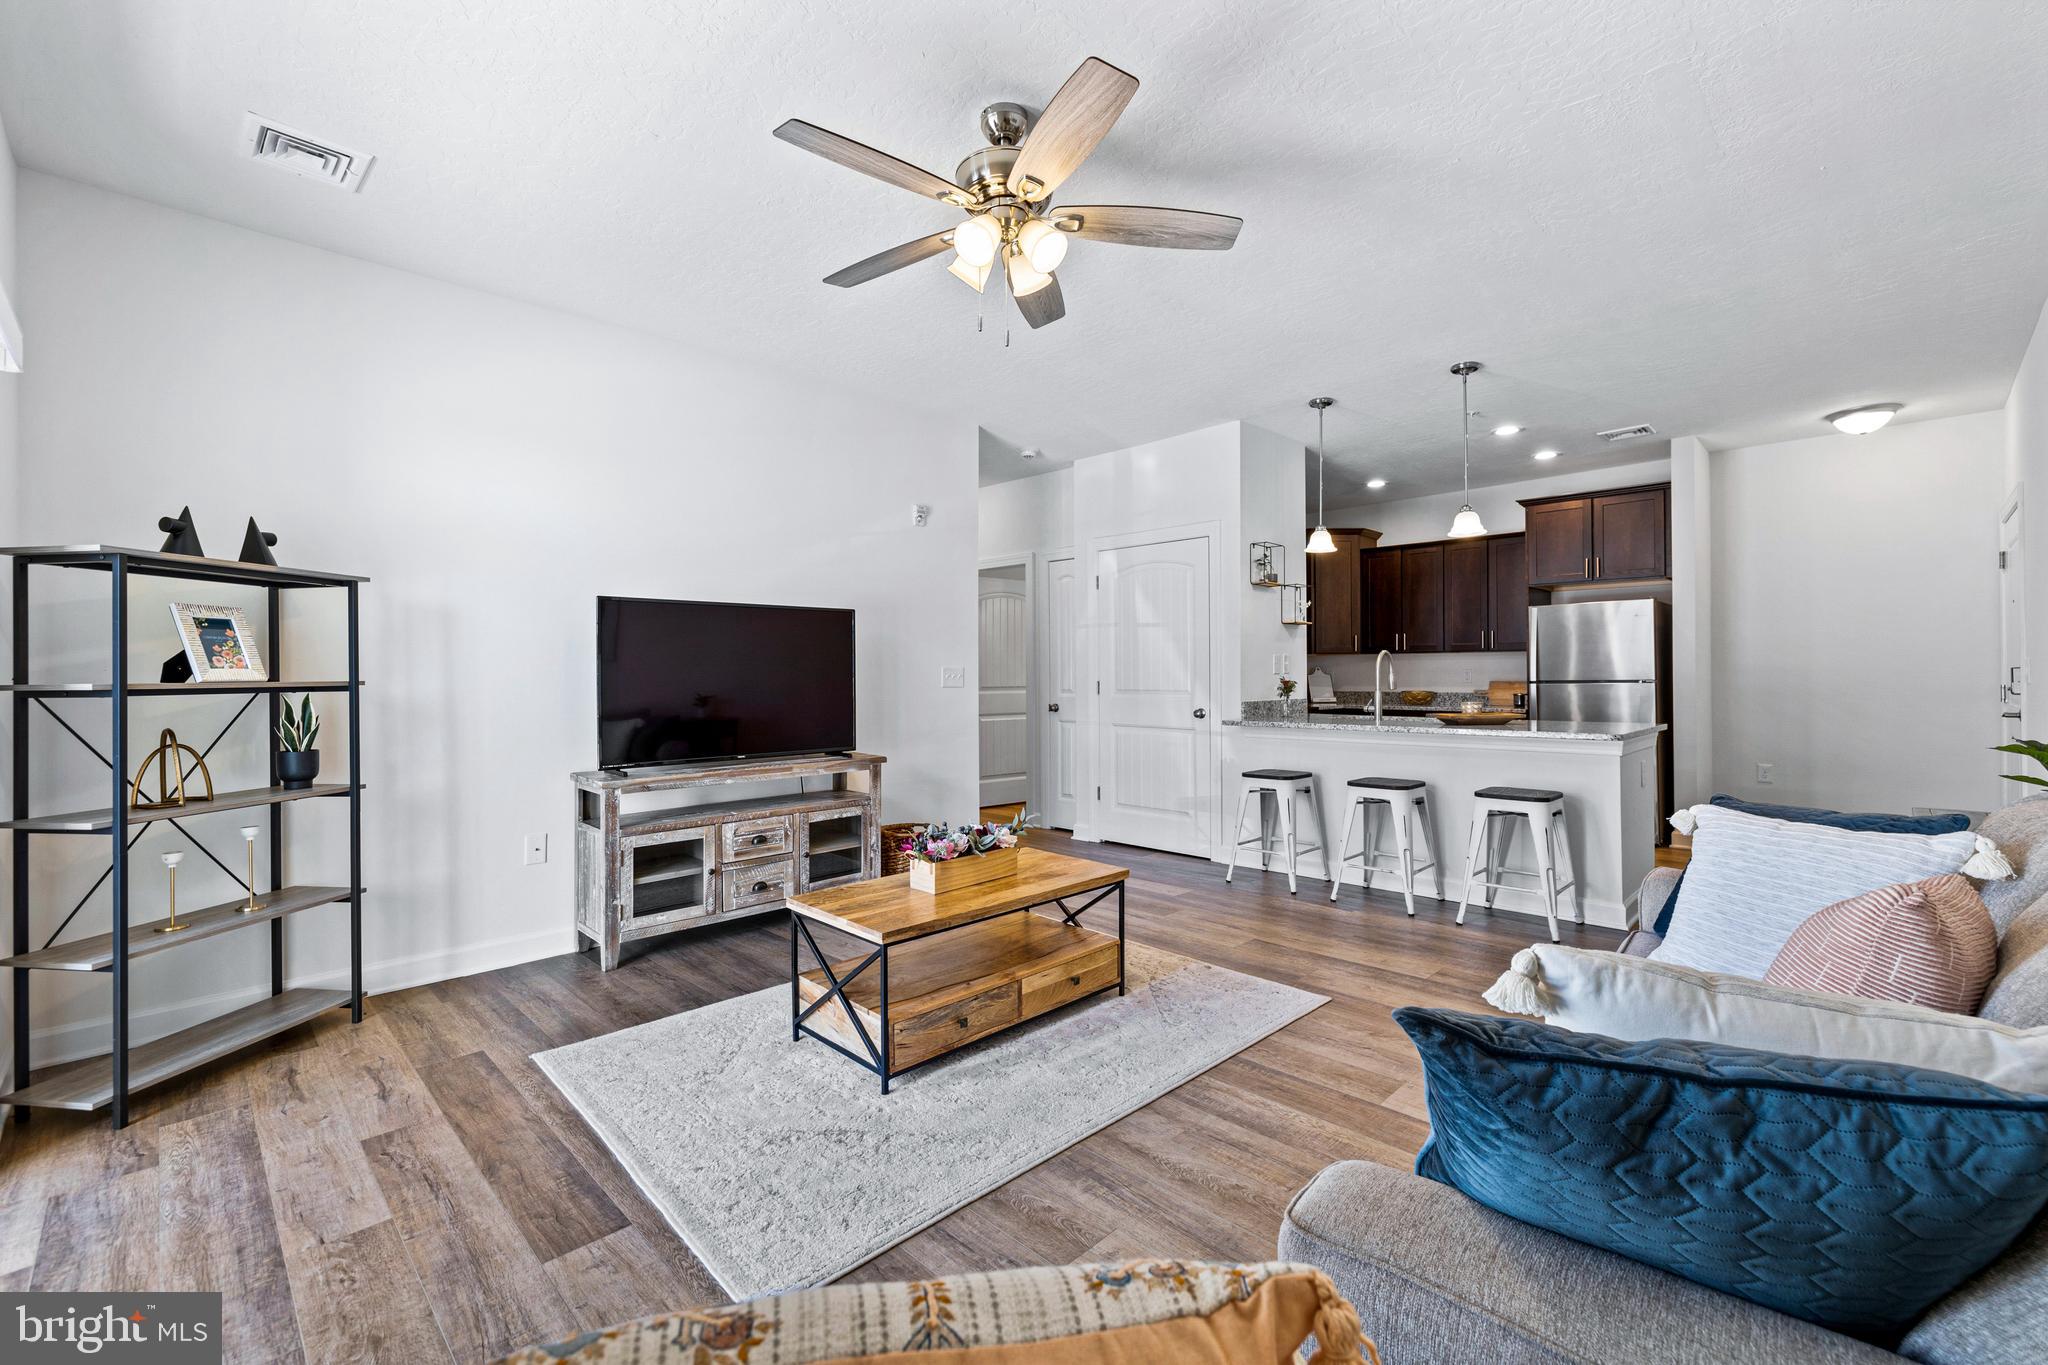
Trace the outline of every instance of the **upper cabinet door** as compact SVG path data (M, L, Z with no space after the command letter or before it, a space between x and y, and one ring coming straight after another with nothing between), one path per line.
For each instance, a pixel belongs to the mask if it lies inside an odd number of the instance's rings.
M1332 532L1338 550L1333 553L1306 556L1309 566L1307 579L1310 589L1310 654L1356 653L1360 648L1359 581L1359 548L1362 537L1353 531Z
M1529 584L1540 585L1589 581L1593 576L1592 499L1578 498L1528 505L1525 529Z
M1443 546L1443 648L1448 651L1477 651L1487 648L1491 626L1489 539L1454 540Z
M1405 547L1401 551L1401 650L1408 652L1437 652L1443 649L1444 544Z
M1402 625L1401 549L1366 549L1358 556L1361 575L1362 634L1363 652L1377 654L1380 650L1399 650Z
M1595 497L1592 501L1593 576L1600 580L1668 578L1668 488L1658 487Z
M1523 650L1527 647L1528 611L1528 561L1525 535L1510 535L1489 541L1491 635L1487 647L1494 650Z

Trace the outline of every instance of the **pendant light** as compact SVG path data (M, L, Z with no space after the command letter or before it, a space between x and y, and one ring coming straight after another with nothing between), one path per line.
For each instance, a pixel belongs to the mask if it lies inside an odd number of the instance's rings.
M1451 367L1451 373L1460 377L1464 451L1464 502L1457 513L1447 534L1449 538L1466 538L1485 535L1486 531L1481 520L1470 504L1470 454L1471 438L1470 429L1469 376L1483 367L1480 362L1461 362Z
M1324 411L1336 401L1328 396L1310 400L1309 405L1317 412L1318 426L1318 522L1305 547L1306 554L1318 554L1335 553L1337 547L1325 523L1324 510L1324 469L1325 459L1324 436Z

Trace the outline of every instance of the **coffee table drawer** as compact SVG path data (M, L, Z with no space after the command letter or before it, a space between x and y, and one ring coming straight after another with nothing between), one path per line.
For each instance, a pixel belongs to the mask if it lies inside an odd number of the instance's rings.
M728 860L762 857L791 852L794 845L792 821L786 815L760 819L727 823L721 826L723 859Z
M1084 955L1073 958L1057 967L1027 976L1021 980L1020 1018L1028 1019L1115 984L1118 977L1117 946L1112 941Z
M892 1049L890 1058L893 1069L901 1070L958 1048L968 1042L1014 1024L1020 1019L1018 985L1013 981L975 994L948 1005L898 1019L891 1010Z
M784 901L795 892L794 864L790 859L752 863L729 863L720 870L722 910L728 912Z

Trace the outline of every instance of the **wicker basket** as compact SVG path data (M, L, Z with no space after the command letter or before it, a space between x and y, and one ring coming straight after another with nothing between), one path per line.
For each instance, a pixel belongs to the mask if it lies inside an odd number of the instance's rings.
M910 859L901 846L928 826L928 822L883 824L880 831L881 855L881 874L886 877L901 874L909 870Z

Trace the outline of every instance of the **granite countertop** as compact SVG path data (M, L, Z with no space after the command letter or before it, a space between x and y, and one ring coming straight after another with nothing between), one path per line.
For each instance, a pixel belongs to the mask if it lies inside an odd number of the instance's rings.
M1306 731L1341 737L1364 737L1381 734L1422 735L1480 740L1490 737L1531 738L1566 741L1619 742L1668 728L1660 724L1578 721L1517 721L1497 726L1449 726L1437 721L1390 717L1378 726L1370 716L1299 715L1283 718L1224 720L1223 726L1255 730Z

